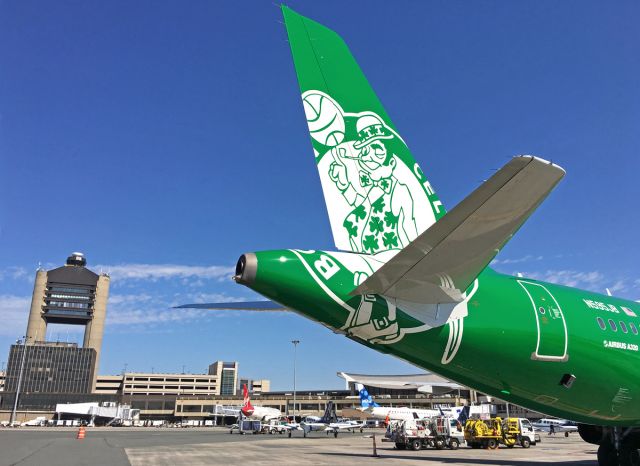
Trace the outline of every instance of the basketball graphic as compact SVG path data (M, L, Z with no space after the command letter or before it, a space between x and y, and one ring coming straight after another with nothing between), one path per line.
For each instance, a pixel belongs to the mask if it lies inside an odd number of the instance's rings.
M345 134L345 123L342 110L337 103L336 103L327 96L317 92L311 91L303 95L303 105L310 133L314 140L328 147L334 147L343 142Z

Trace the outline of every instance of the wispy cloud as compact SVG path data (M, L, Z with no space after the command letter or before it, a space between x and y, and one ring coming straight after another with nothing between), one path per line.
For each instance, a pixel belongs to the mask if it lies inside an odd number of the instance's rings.
M195 266L175 264L146 264L135 263L131 264L107 265L96 265L93 270L109 273L111 277L114 281L132 280L144 280L157 281L163 279L184 279L188 278L221 280L231 276L233 273L233 267L216 265L208 266Z
M0 270L0 280L10 279L14 280L29 279L36 274L34 270L33 274L29 274L29 271L24 267L18 266L10 266Z
M576 287L589 289L594 291L603 292L607 285L604 274L597 271L584 272L572 270L545 270L547 271L526 273L524 275L535 279L571 287Z
M239 314L229 311L221 313L216 313L209 310L195 309L173 309L175 305L190 303L217 302L233 302L242 301L243 298L231 296L224 293L197 293L186 296L181 293L176 293L170 297L164 296L153 296L146 293L140 294L115 294L110 296L108 307L106 325L111 328L118 327L114 330L121 332L124 326L130 327L125 331L161 331L164 324L175 322L184 323L207 319L213 317L224 317L235 316Z
M108 273L114 281L134 280L143 281L157 281L163 279L196 279L198 284L203 284L203 280L223 280L232 276L235 269L231 266L214 265L206 266L198 266L178 264L155 264L133 263L122 263L124 264L110 265L100 264L89 267L92 271ZM0 280L34 279L35 269L32 274L27 268L20 266L8 266L0 269ZM53 264L49 264L45 269L55 268Z
M26 329L27 322L27 318L31 302L31 296L20 296L4 294L0 296L0 318L2 322L0 326L0 335L10 336L23 335Z
M509 258L505 259L495 259L490 263L493 265L506 265L523 263L536 261L540 261L545 258L542 256L527 255L522 257L513 259Z
M236 317L242 313L230 311L218 312L199 309L172 309L176 305L188 303L219 302L238 302L246 299L221 293L191 293L187 295L180 293L175 293L171 295L154 295L147 292L142 292L138 294L124 294L112 293L108 300L106 324L109 331L146 332L164 332L167 324L175 322L185 323L212 318L227 317ZM23 334L26 329L31 300L31 295L20 296L9 294L0 294L0 335L15 337ZM65 331L83 331L81 326L66 329Z

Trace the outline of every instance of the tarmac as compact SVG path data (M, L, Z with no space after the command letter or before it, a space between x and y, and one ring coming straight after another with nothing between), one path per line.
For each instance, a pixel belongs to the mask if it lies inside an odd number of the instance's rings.
M364 433L342 433L336 438L318 432L304 439L301 432L295 432L292 438L282 435L230 435L226 428L112 428L87 428L85 440L76 440L77 429L61 428L34 428L0 429L0 466L74 466L165 465L188 464L192 466L211 465L323 465L394 464L432 466L440 465L455 466L481 465L486 466L528 466L553 464L563 466L597 466L596 446L583 442L576 434L569 437L542 435L542 441L529 449L518 447L493 450L480 450L462 447L458 450L434 450L406 451L396 450L392 443L380 442L383 430L371 430ZM378 458L373 456L373 439L366 437L374 433L376 437Z

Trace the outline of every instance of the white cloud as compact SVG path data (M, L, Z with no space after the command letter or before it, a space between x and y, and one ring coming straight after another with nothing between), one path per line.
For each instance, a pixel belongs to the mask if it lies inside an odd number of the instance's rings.
M108 300L108 307L117 306L127 304L147 302L151 301L154 298L150 295L145 293L139 294L110 294Z
M4 294L0 296L0 321L3 323L0 326L0 335L16 337L23 335L26 330L28 317L31 301L31 296L20 296Z
M147 280L156 281L162 279L180 279L189 278L222 280L232 276L234 270L233 267L215 265L211 266L194 266L174 264L137 264L104 265L97 265L91 268L95 271L101 271L109 274L114 281L131 280Z
M17 280L22 279L26 279L30 280L35 274L35 268L32 275L25 267L17 266L10 266L0 270L0 280L9 279Z
M627 280L625 279L622 279L618 280L612 285L609 288L612 293L619 292L623 292L628 290Z
M541 256L526 255L522 257L514 259L506 258L508 259L494 259L491 263L491 265L505 265L522 263L526 262L541 261L545 257Z
M187 297L181 293L176 293L170 298L163 296L153 296L142 292L142 294L114 294L109 297L106 322L107 326L121 326L131 326L133 330L153 331L153 329L160 331L163 324L175 322L185 323L213 317L238 316L232 311L226 311L219 313L210 310L196 309L173 309L174 306L190 303L217 302L233 302L242 301L243 298L229 296L223 293L200 293L192 294Z
M222 281L231 277L234 272L234 268L230 266L213 265L209 266L196 266L177 264L161 264L123 263L125 264L110 265L98 264L89 268L95 272L108 273L114 282L139 281L180 280L182 284L194 287L205 285L204 280L215 280ZM20 266L8 266L0 270L0 280L18 280L23 279L32 280L35 275L35 269L32 274L27 268ZM52 264L46 267L46 269L56 268Z
M231 302L242 301L243 298L229 296L223 293L198 293L186 297L178 292L169 298L165 296L153 296L147 293L139 294L110 294L108 302L106 322L108 327L116 327L120 330L126 326L130 326L132 331L136 332L163 331L163 325L175 322L186 323L216 317L224 317L237 316L241 314L233 311L216 312L198 309L173 309L172 307L180 304L210 302ZM18 338L23 335L26 329L31 301L31 296L20 296L9 294L1 294L0 299L0 335ZM65 326L64 332L76 333L83 331L82 326ZM47 335L51 339L53 335ZM52 328L54 334L56 329Z
M562 285L587 289L601 293L604 293L606 286L612 287L605 276L602 272L594 271L584 272L572 270L549 270L542 272L525 273L524 276Z

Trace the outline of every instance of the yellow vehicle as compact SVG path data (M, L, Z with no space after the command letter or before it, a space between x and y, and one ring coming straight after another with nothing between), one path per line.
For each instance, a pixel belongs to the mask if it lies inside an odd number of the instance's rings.
M498 417L486 420L470 419L465 423L464 432L464 437L467 444L473 448L484 448L495 449L501 444L511 448L518 444L525 448L536 444L535 431L532 425L527 419L521 418L512 418L502 419Z

